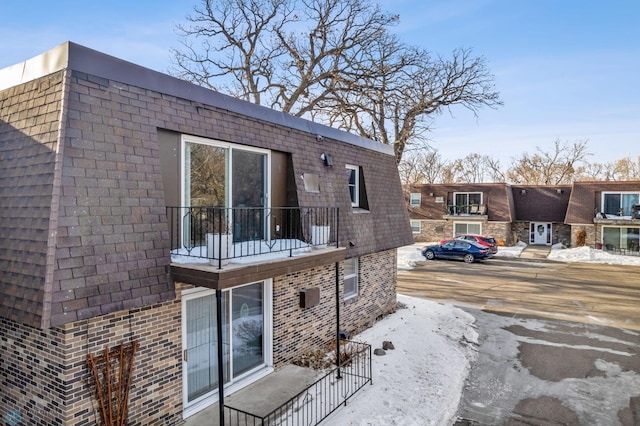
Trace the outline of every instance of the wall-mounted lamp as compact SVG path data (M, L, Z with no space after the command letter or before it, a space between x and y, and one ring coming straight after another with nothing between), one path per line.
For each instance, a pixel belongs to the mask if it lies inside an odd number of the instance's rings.
M328 154L324 153L322 153L320 157L324 162L325 166L329 167L333 166L333 161L332 157Z
M556 191L557 191L557 194L559 194L563 193L563 190L558 188Z
M434 195L434 193L432 192L428 194L430 195L428 196L433 197Z
M526 195L527 192L526 189L521 189L521 195Z

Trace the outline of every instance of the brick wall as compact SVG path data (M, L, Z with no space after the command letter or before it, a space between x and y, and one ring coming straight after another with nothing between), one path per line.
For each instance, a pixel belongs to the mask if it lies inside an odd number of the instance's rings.
M25 425L100 425L100 410L95 394L94 380L87 362L88 355L102 356L107 345L111 348L137 340L140 346L135 356L134 373L129 398L129 425L173 425L182 423L181 336L180 300L115 313L44 330L33 328L7 320L1 320L0 339L2 358L0 365L1 388L0 415L19 415Z
M278 277L274 281L273 297L274 301L274 365L277 366L294 361L307 351L326 348L336 337L335 264ZM373 324L377 318L394 310L396 305L396 249L359 257L359 296L343 301L343 265L339 266L340 304L340 329L348 331L351 335ZM313 307L304 309L300 307L299 292L305 288L320 286L320 304Z
M441 240L451 236L450 233L445 235L445 220L420 220L421 226L420 233L414 233L414 242L437 242Z
M498 222L488 222L483 224L483 234L492 236L497 241L499 245L512 246L516 244L517 240L514 233L512 232L510 223Z
M1 319L0 350L3 354L0 369L3 390L0 401L0 414L19 414L27 425L94 425L100 423L100 409L96 399L93 377L87 363L87 355L102 356L107 345L111 348L137 340L140 345L135 357L133 384L129 393L129 425L173 425L182 423L182 380L181 291L192 287L176 283L177 295L175 300L141 308L117 312L44 330ZM297 360L305 351L325 348L336 338L335 313L335 263L275 278L273 286L274 362L275 367ZM341 328L353 335L371 325L381 316L396 310L396 249L359 257L359 295L346 301L342 299L343 281L342 264L339 269ZM299 290L315 286L320 286L320 305L302 310L299 301Z
M413 235L416 242L438 242L444 239L452 238L454 222L451 220L421 220L421 232ZM481 223L483 235L489 235L500 241L505 245L511 245L516 243L514 234L511 230L510 224L501 222L482 221Z
M571 225L571 247L576 247L576 239L578 232L582 231L586 231L586 240L585 245L588 246L595 247L596 242L601 242L601 235L600 235L602 227L600 225L596 231L596 225Z

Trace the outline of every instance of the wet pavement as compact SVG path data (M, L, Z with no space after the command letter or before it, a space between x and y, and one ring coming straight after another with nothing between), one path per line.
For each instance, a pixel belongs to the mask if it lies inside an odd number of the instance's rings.
M457 425L640 425L640 333L631 330L528 316L481 311L468 308L464 309L474 316L480 336L479 354L467 380L459 408Z
M511 426L530 425L640 426L640 289L640 267L622 265L574 264L546 261L530 251L529 256L511 260L496 258L480 263L467 265L460 262L443 261L419 262L413 270L398 274L398 292L416 297L423 297L455 305L474 315L479 336L478 358L473 364L460 402L456 426L479 425L500 425Z

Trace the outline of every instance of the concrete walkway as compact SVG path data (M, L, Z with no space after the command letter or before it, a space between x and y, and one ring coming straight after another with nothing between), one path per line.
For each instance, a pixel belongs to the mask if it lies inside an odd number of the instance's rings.
M318 371L289 364L225 398L225 405L261 416L267 415L313 384L321 374ZM218 404L216 403L185 420L185 426L214 426L219 425L219 411Z
M546 259L550 252L552 246L536 245L528 245L521 253L519 257L526 259Z

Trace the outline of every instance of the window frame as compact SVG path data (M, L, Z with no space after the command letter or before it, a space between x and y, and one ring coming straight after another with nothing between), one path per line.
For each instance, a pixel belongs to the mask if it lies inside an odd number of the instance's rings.
M417 234L421 232L421 227L422 221L418 220L410 220L410 224L412 231L412 233ZM417 229L416 231L416 227L414 227L414 223L417 223Z
M617 215L621 210L623 214L620 216L631 216L631 211L626 211L624 206L623 199L625 195L635 195L637 198L637 200L640 204L640 191L603 191L601 194L601 202L600 204L601 210L599 210L605 214L613 215ZM618 212L606 212L606 204L605 200L607 196L611 196L612 195L618 195L620 199L619 201Z
M410 193L410 206L420 206L421 204L421 193ZM417 196L417 202L418 203L414 202L415 197L413 196Z
M355 257L353 258L349 258L344 260L343 271L343 299L346 300L359 296L359 258ZM353 273L349 274L346 273L347 266L347 262L353 262ZM347 292L347 283L350 279L353 283L354 288Z
M351 207L359 207L360 205L359 199L360 195L360 178L359 174L360 170L359 166L352 165L350 164L346 164L345 167L349 172L348 179L348 186L351 203ZM354 178L354 183L351 182L352 175ZM353 188L353 191L350 189Z
M461 192L453 192L453 204L456 209L457 213L470 214L470 206L476 204L479 206L484 204L483 200L484 196L483 192L479 191L465 191ZM478 203L472 202L470 200L470 195L480 194L480 199ZM465 204L458 204L457 199L459 195L464 195L466 199Z
M482 232L482 224L478 222L473 222L457 221L453 223L453 237L457 236L455 235L468 234L483 235ZM465 225L467 231L463 232L456 232L456 227L459 225ZM479 232L470 232L469 230L469 226L471 225L480 227L479 228Z

